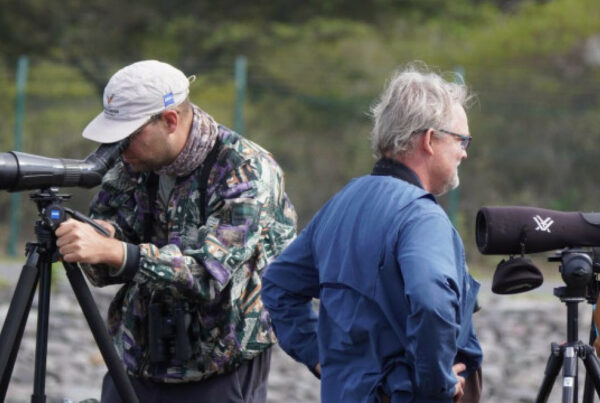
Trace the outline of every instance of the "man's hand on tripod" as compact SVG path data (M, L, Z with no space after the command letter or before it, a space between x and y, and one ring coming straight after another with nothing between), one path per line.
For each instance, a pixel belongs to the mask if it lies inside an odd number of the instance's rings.
M114 267L120 267L124 258L123 248L120 241L112 237L115 231L112 225L104 221L96 221L112 233L110 238L101 234L88 224L72 219L68 219L60 224L55 233L57 239L56 244L65 262L72 262L93 264L104 263Z
M458 381L455 386L454 403L458 403L464 394L465 378L458 374L462 372L466 369L466 365L462 363L458 363L453 365L452 369Z

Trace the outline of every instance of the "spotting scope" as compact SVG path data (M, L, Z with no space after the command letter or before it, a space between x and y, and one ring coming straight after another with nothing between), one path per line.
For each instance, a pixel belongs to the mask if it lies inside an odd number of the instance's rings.
M91 188L100 184L103 176L119 156L128 146L128 138L118 142L99 145L97 150L90 154L83 160L52 158L31 154L13 151L0 154L0 190L17 191L48 188L53 187L76 187Z
M511 206L503 207L481 207L476 216L476 242L480 252L487 255L502 254L510 255L541 252L569 247L595 247L600 246L600 213L567 212L531 207Z

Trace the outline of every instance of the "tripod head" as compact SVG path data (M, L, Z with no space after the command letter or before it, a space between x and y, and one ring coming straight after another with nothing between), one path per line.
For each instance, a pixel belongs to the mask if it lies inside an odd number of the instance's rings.
M50 261L54 262L58 260L58 253L55 246L56 239L54 233L60 224L65 221L70 217L88 224L105 236L111 236L107 230L85 215L79 212L63 206L63 202L70 199L72 195L66 194L59 194L57 188L43 188L30 195L30 199L36 203L38 210L39 218L35 224L35 230L38 240L35 244L41 251L51 255Z
M596 303L597 289L595 278L595 274L600 268L597 257L596 259L593 251L582 249L577 249L567 248L549 257L547 261L554 262L560 262L559 267L559 271L566 286L554 288L554 295L560 298L561 300L574 298L582 300L586 299L590 303Z

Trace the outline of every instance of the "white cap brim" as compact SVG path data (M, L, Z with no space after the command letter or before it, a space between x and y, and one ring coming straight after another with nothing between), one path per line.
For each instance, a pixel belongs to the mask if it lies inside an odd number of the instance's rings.
M82 136L87 139L102 143L113 143L124 139L149 120L150 117L141 117L137 119L125 121L122 120L108 119L103 111L88 124L83 131Z

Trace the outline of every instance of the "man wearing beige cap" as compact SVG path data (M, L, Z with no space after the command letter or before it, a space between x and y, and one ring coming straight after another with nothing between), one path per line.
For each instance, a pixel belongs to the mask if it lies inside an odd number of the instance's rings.
M102 236L89 225L73 220L66 221L56 230L57 244L65 262L81 262L93 285L123 284L109 307L108 327L140 401L265 402L271 347L276 340L260 297L262 271L295 236L296 214L284 191L283 173L270 154L261 147L218 123L188 99L190 80L179 70L165 63L150 60L135 63L120 70L112 76L104 91L104 110L83 130L84 137L100 143L129 141L122 156L103 178L102 187L91 203L91 215L111 232L111 238ZM107 373L102 386L102 402L120 402L112 378Z

